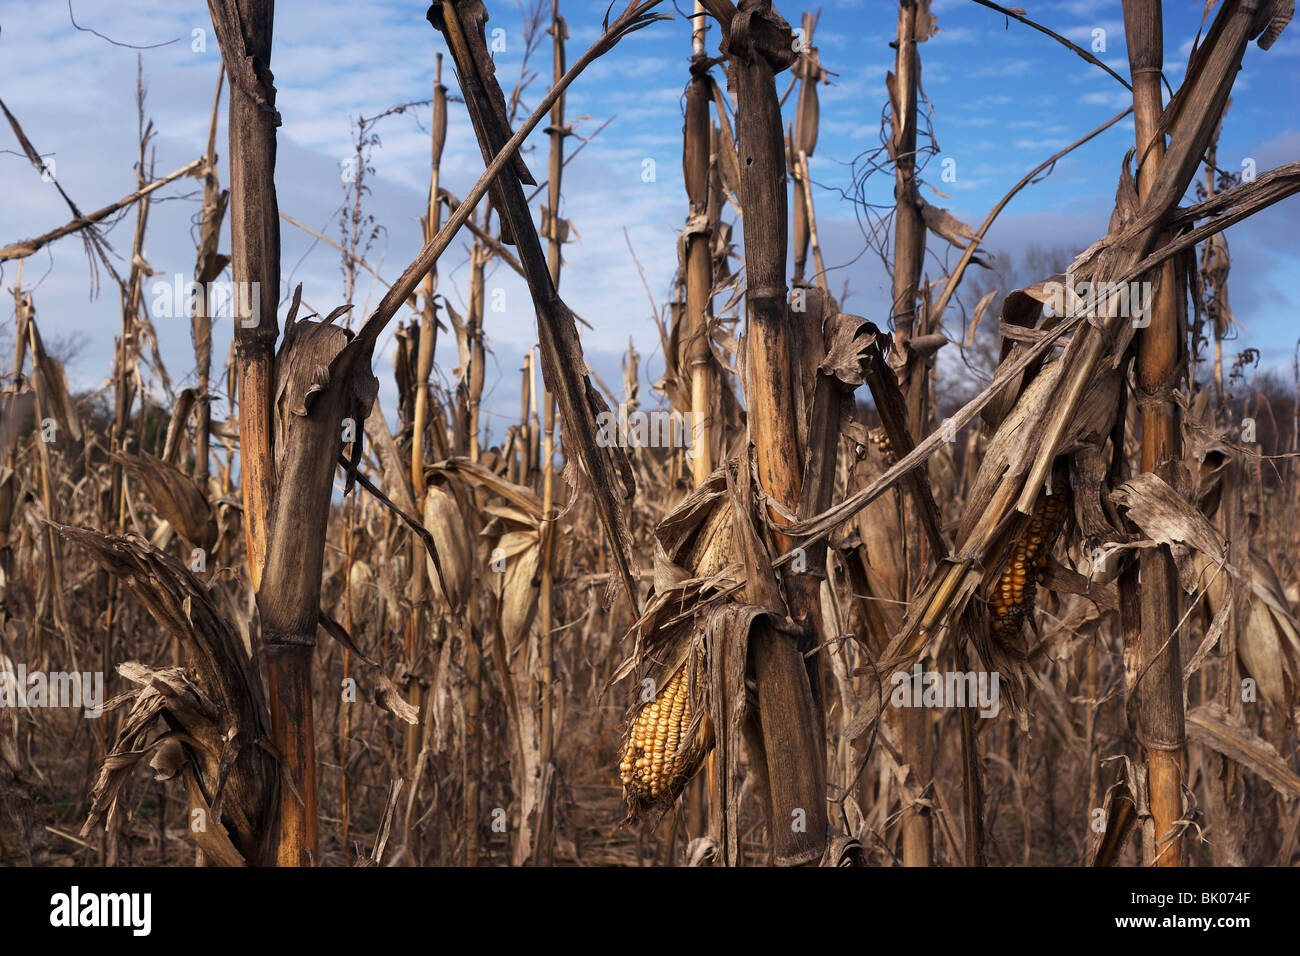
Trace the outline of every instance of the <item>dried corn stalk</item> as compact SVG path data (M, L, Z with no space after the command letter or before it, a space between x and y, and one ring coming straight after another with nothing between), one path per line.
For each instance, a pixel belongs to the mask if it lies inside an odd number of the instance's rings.
M131 537L107 536L91 530L52 525L63 537L77 544L101 567L119 577L165 631L175 636L185 647L189 668L153 671L135 664L123 675L138 684L131 717L122 724L112 753L101 769L86 830L112 808L136 759L143 755L146 732L153 726L153 717L166 712L173 728L180 729L153 740L173 739L186 749L191 806L207 810L210 824L222 823L238 853L215 857L224 863L267 863L275 860L274 822L279 780L272 756L258 745L270 735L270 718L261 677L227 614L213 600L215 594L177 561ZM203 794L223 793L219 811L195 801Z

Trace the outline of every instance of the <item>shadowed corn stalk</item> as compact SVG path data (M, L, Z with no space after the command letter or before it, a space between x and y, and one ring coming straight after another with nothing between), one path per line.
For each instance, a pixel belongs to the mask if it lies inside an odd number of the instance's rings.
M250 567L254 590L260 589L273 493L273 408L275 343L279 333L277 314L280 286L278 209L274 185L276 145L275 128L280 124L270 66L274 7L273 0L211 0L209 8L230 87L228 124L229 128L231 266L237 303L234 307L238 378L241 482Z
M205 290L217 279L229 262L229 258L217 252L221 227L229 201L229 193L220 189L216 166L216 141L218 110L225 69L219 75L213 102L203 176L204 188L202 214L194 280ZM210 393L212 317L209 313L208 297L204 294L191 319L191 324L197 374L197 411L195 423L194 464L194 477L200 488L206 493L209 470L211 426L211 397Z
M709 104L715 94L706 49L707 16L701 2L694 0L691 35L690 80L687 87L683 133L683 174L689 206L678 263L679 276L684 280L684 299L673 332L685 340L686 365L689 375L690 440L692 483L698 487L713 472L716 460L715 449L723 432L719 386L712 346L714 276L713 248L717 227L717 161L713 153ZM709 791L709 778L695 783L687 797L687 825L691 837L704 837L707 825L705 806L712 813L717 809Z
M238 375L241 486L250 575L258 599L266 656L273 739L293 783L280 796L278 864L311 865L317 855L317 780L310 662L319 607L320 565L331 480L341 432L342 402L327 399L342 392L338 382L320 403L315 429L304 420L316 460L308 463L303 445L291 450L276 447L277 429L286 440L289 421L276 422L277 393L280 389L275 350L280 282L280 236L275 186L276 128L280 123L270 67L274 11L273 0L210 0L209 7L230 86L229 127L231 266L238 305L233 307ZM278 546L278 561L294 561L294 572L271 562L267 607L262 600L270 555ZM306 383L298 383L296 414L306 416ZM275 502L277 479L293 490ZM278 524L278 542L270 539L271 524ZM328 363L335 355L321 353L315 360ZM306 506L296 515L291 506L299 501ZM288 592L293 577L296 593Z

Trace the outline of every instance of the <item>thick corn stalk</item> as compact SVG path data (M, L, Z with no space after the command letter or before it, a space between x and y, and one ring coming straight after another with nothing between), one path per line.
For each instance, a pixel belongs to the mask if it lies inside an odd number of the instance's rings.
M788 307L786 273L788 226L784 139L774 75L794 62L792 32L768 0L742 0L738 11L725 0L705 0L704 5L723 25L723 51L728 54L736 98L741 200L745 213L746 306L747 312L745 396L761 491L792 512L800 503L803 458L796 412L802 329ZM774 859L781 865L816 865L824 854L827 836L823 726L816 692L798 644L764 620L756 624L752 641L754 670L758 685L759 711L771 797L770 829ZM816 640L817 581L810 576L791 575L785 579L792 617ZM777 547L788 548L798 543L777 531ZM781 596L766 594L751 603L764 605ZM785 523L774 509L768 510L774 524Z
M934 27L927 0L900 0L897 28L895 73L886 76L891 106L890 153L895 173L895 202L892 321L894 328L894 362L899 388L907 405L907 431L914 437L927 430L930 361L912 350L911 340L931 330L917 325L918 290L923 267L926 228L922 215L916 175L917 129L921 63L917 44L927 39ZM904 709L895 715L904 758L911 765L921 787L927 787L932 776L935 757L930 714L922 709ZM915 504L900 498L900 524L906 535L895 544L903 552L897 565L904 578L894 582L894 592L909 598L908 584L922 579L926 561ZM902 851L904 866L930 866L933 854L933 834L928 807L909 807L902 817Z
M1141 634L1137 656L1145 675L1137 689L1141 738L1146 748L1154 840L1154 865L1179 866L1183 861L1178 825L1183 816L1183 764L1185 747L1184 690L1179 638L1181 633L1179 589L1172 554L1166 547L1141 553ZM1136 374L1139 404L1142 411L1142 470L1172 480L1174 464L1181 456L1181 422L1173 394L1185 378L1186 356L1182 347L1174 263L1170 259L1148 277L1157 284L1150 303L1149 325L1138 334ZM1162 122L1161 72L1163 63L1163 33L1160 0L1125 0L1124 13L1132 81L1139 168L1137 182L1139 197L1146 203L1162 180L1165 140Z

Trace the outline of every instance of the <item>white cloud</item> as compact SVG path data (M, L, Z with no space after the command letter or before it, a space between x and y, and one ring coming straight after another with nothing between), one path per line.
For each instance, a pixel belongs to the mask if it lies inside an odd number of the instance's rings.
M922 49L932 48L937 45L943 45L955 43L967 43L977 41L981 37L972 29L963 27L945 28L940 24L940 32L926 42L931 46Z
M1125 31L1122 19L1089 20L1079 25L1057 30L1061 35L1087 50L1099 55L1109 51L1125 49ZM1093 50L1093 44L1099 40L1105 44L1106 49L1099 53ZM1099 35L1095 32L1099 30L1103 32Z
M1118 89L1094 91L1082 95L1079 99L1080 103L1103 106L1116 111L1122 110L1132 105L1132 95L1127 89L1119 88Z
M1036 68L1034 62L1026 59L1012 59L986 65L975 70L971 75L977 77L1017 77L1026 75Z
M1037 150L1044 154L1050 154L1058 151L1068 145L1070 141L1060 137L1044 137L1035 139L1025 138L1017 140L1015 144L1017 148L1025 150Z

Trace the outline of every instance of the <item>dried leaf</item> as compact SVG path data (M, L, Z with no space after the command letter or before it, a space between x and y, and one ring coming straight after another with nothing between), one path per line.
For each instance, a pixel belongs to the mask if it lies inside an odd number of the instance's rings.
M210 553L214 550L218 537L218 526L212 506L196 482L173 465L146 453L136 455L130 454L114 455L143 486L151 504L162 518L193 546Z

